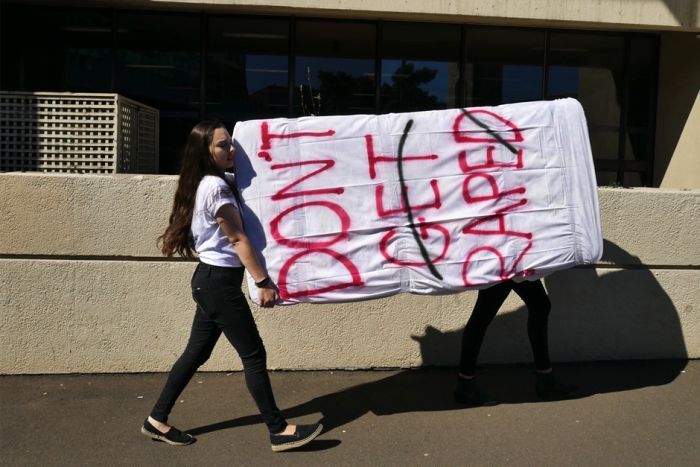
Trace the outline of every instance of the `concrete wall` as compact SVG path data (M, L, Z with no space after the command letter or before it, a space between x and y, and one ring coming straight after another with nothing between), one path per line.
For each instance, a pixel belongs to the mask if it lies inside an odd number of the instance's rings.
M0 174L0 374L167 371L185 344L193 311L188 285L194 262L163 260L155 247L155 240L165 226L177 177L167 176L96 176L21 174ZM599 266L558 272L545 280L554 305L550 331L553 358L560 361L612 359L700 357L700 191L685 192L650 189L600 189L600 197L606 245L604 259ZM271 368L293 369L401 367L456 364L459 345L459 333L473 305L476 292L440 297L400 296L379 300L346 304L280 307L271 310L253 309L267 347ZM525 329L526 314L517 298L511 296L489 330L481 362L516 362L531 360ZM222 340L204 370L240 370L240 363L233 350Z
M471 22L487 22L497 18L501 24L505 20L513 24L535 24L564 25L568 24L591 25L595 27L622 27L689 30L700 28L697 0L488 0L285 0L120 0L119 5L154 8L185 8L295 15L347 17L358 18ZM113 0L85 0L81 3L115 4Z
M669 32L661 34L657 118L654 185L664 188L700 188L700 40L694 33L682 33Z

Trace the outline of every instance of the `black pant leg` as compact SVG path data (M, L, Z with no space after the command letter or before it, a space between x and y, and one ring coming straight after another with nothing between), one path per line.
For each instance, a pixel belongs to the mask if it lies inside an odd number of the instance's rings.
M200 273L193 281L193 296L209 317L213 319L242 359L247 387L255 402L270 433L278 433L284 430L287 424L276 404L266 366L266 352L248 303L241 289L244 268L230 268L212 267L204 265L200 268L206 272L206 280L201 277L205 272Z
M160 396L152 410L151 415L155 420L165 423L176 401L198 368L208 360L221 333L220 329L216 323L206 317L202 310L198 306L193 322L189 340L184 351L172 368Z
M536 369L541 370L551 369L551 365L548 346L548 319L551 308L551 303L541 281L537 281L525 281L515 284L513 288L525 303L528 310L528 324L527 322L528 335L533 353L534 360Z
M276 404L266 364L266 350L247 302L242 294L236 309L237 317L235 323L226 324L222 329L224 334L239 355L243 363L246 385L256 404L270 433L278 433L284 430L287 424Z
M474 375L478 355L488 326L496 315L499 309L507 297L511 290L513 285L512 281L505 281L485 289L479 290L477 300L473 311L465 327L462 338L462 344L460 364L460 373L471 376Z

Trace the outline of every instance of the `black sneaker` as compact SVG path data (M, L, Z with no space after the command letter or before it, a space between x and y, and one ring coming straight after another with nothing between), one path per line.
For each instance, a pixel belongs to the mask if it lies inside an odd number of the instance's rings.
M457 384L454 390L454 398L457 403L470 405L473 406L493 406L498 404L498 402L492 398L488 397L479 387L474 378L471 379L459 378Z
M545 400L557 400L570 398L575 393L576 387L572 385L563 383L557 380L552 373L536 373L535 382L535 391L539 398Z
M174 427L171 427L169 431L165 433L161 432L146 420L141 428L141 433L156 441L161 441L174 446L182 446L191 444L195 442L196 438L189 434L180 431Z
M272 451L279 452L300 447L310 442L322 432L323 428L322 424L314 424L310 425L297 425L294 433L289 435L273 434L270 435L271 445Z

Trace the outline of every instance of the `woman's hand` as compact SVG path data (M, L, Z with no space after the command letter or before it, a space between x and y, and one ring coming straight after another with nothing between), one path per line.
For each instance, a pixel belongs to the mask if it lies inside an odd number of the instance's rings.
M261 307L268 308L274 307L278 299L278 293L276 287L274 283L270 282L269 284L262 288L258 288L258 301Z

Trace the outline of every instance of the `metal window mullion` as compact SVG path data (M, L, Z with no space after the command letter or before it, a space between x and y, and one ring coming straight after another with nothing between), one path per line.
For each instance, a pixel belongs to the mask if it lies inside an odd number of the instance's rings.
M113 8L111 11L111 25L112 29L111 34L110 61L110 92L116 93L117 81L117 39L118 21L117 10Z
M208 17L205 12L201 12L200 17L200 104L199 113L200 120L205 119L207 114L206 107L206 97L207 93L206 84L207 60L208 50Z
M294 93L295 71L296 67L295 63L296 49L296 17L290 17L288 25L288 117L293 119L294 107Z
M630 36L625 33L624 40L624 45L622 95L620 101L620 113L618 139L618 162L617 179L618 183L622 185L624 180L624 166L626 146L625 143L625 135L627 123L627 111L629 95L629 86L630 78L629 74L630 48Z
M548 69L549 65L548 61L549 55L550 30L545 28L544 33L543 56L543 75L541 96L542 100L546 100L548 96Z
M383 48L383 23L380 19L375 26L375 65L374 69L375 79L375 114L381 114L381 76L382 70Z
M462 108L466 107L466 65L467 61L466 52L466 25L461 25L460 29L459 60L458 96L458 106Z
M651 86L652 90L650 94L650 108L649 106L650 118L648 124L648 141L650 152L648 155L648 161L647 182L649 186L655 186L654 179L656 129L656 125L658 98L658 88L660 69L660 35L655 38L653 63L656 71L653 75Z

